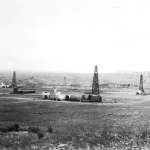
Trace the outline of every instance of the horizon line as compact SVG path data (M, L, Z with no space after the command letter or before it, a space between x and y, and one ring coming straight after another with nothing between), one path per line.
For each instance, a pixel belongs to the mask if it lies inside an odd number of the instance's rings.
M43 71L37 70L31 70L21 69L23 70L19 69L0 69L0 72L14 72L12 71L19 72L25 72L32 73L30 72L35 73L56 73L61 74L59 73L66 74L90 74L94 73L94 69L93 72L78 72L64 71L53 71L41 70ZM150 72L150 70L141 71L125 70L110 71L103 71L101 72L99 68L98 73L100 74L104 74L119 73L143 73Z

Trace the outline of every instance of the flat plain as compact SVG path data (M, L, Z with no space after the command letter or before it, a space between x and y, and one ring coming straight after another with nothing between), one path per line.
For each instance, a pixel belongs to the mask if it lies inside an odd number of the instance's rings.
M43 100L40 95L41 92L39 88L38 94L29 94L25 95L9 94L12 89L1 89L0 102L0 127L6 127L14 124L18 124L21 129L27 129L30 127L38 127L42 134L42 138L38 138L38 134L24 130L25 131L1 132L0 135L0 148L13 149L55 149L57 146L57 149L62 149L62 147L66 149L113 149L123 149L144 148L142 149L150 148L150 95L142 96L137 96L136 93L137 88L104 88L101 95L103 99L103 103L91 103L71 102L61 101ZM149 92L148 87L145 91ZM51 128L51 131L48 131L49 127Z

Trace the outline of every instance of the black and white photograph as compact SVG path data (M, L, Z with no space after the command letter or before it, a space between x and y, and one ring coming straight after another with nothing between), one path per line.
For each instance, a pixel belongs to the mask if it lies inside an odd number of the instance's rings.
M150 0L44 0L0 0L0 150L150 150Z

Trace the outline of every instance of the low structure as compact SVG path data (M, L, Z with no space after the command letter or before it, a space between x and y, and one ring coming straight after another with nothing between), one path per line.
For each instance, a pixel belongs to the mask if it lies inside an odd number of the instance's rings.
M61 94L61 92L57 92L56 88L52 88L54 89L50 89L49 91L43 91L42 93L42 97L43 99L56 100L64 100L65 99L65 95Z
M43 91L42 94L42 99L49 99L50 97L50 92L46 91Z
M74 101L79 102L81 101L81 96L73 95L68 95L67 94L65 98L67 98L64 100L69 101L73 101L76 102ZM68 96L68 100L67 97L67 96Z
M8 84L6 84L2 82L1 81L0 88L9 88L12 87Z
M102 102L102 99L100 95L99 95L85 94L83 96L82 94L81 101L82 102L99 102L97 103Z

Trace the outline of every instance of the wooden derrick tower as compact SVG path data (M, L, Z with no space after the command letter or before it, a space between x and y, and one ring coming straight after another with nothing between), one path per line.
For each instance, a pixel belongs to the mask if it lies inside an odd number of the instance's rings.
M18 91L17 83L16 78L16 72L15 71L13 72L12 83L13 93L17 93Z
M144 94L143 81L143 75L141 73L140 77L139 90L143 92Z
M92 95L99 95L100 93L99 89L99 85L98 72L98 68L96 65L95 67L93 79L92 88Z
M99 83L98 74L98 67L96 66L95 65L93 78L92 89L92 95L91 93L88 97L88 101L91 102L102 102L102 97L100 95Z
M35 92L34 88L32 91L32 89L30 90L26 89L24 90L18 89L22 87L20 86L18 86L17 83L16 77L16 73L14 70L13 74L11 88L12 86L12 94L22 94L35 93Z
M92 89L90 93L91 94L86 95L82 95L81 101L84 102L98 102L96 103L102 102L102 98L100 94L99 84L98 73L98 67L96 66L95 65L94 72L92 85Z
M67 83L67 79L65 75L64 77L64 84L66 87Z
M143 86L143 75L141 73L140 77L139 88L137 92L136 91L136 95L145 95L145 92Z

